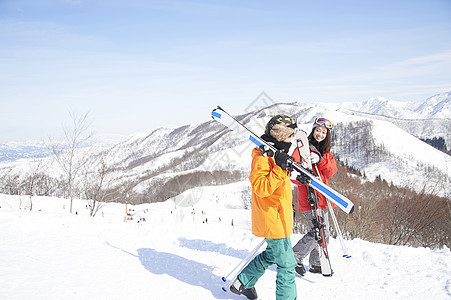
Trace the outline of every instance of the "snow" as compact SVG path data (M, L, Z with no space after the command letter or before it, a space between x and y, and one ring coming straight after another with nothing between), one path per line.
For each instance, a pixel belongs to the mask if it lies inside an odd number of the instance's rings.
M401 174L413 174L417 173L416 168L417 164L420 163L429 166L433 166L447 176L447 178L451 178L451 160L449 155L442 152L425 143L421 143L413 136L408 134L403 130L397 126L389 122L380 120L373 120L373 138L377 144L385 146L395 158L396 162L402 163L402 167L393 162L375 163L369 165L361 169L369 176L375 176L379 174L383 174L384 179L397 185L410 187L417 190L425 188L426 184L424 179L425 173L417 175L417 179L413 176L404 176ZM444 187L445 195L449 195L449 187ZM445 178L440 178L443 185L447 182ZM428 180L432 182L435 180L429 176Z
M228 292L223 292L221 277L227 275L261 240L251 234L250 210L243 209L242 191L249 187L248 182L240 182L228 185L195 188L163 203L145 204L127 207L134 220L125 220L125 205L116 203L106 204L94 218L88 216L85 201L75 200L73 215L68 212L69 200L46 197L33 197L33 210L29 212L29 198L24 196L0 195L0 226L1 236L0 259L0 299L246 299ZM377 244L357 239L345 242L352 257L348 259L341 257L341 249L338 240L331 239L329 247L334 276L325 277L307 272L305 277L296 277L298 299L451 299L451 254L448 248L437 250ZM272 266L257 283L256 288L261 299L275 299L276 267ZM302 235L292 234L292 244L296 242Z

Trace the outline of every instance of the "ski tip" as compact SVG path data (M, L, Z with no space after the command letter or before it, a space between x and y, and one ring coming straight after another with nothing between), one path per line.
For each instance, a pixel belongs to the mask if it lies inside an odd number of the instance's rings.
M226 282L226 278L224 277L221 278L223 282Z
M217 112L215 111L217 110L213 110L211 113L211 116L214 120L215 118L217 119L221 119L221 114Z
M222 287L222 289L224 292L228 292L227 291L225 287Z
M352 214L354 211L354 206L352 206L351 211L350 209L349 214Z

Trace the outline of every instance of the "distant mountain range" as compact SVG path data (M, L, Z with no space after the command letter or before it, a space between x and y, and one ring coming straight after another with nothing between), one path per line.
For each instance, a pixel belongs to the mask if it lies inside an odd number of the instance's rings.
M8 162L15 161L21 159L36 158L45 157L49 155L49 150L46 146L44 142L40 141L26 141L22 142L16 142L0 143L0 162Z
M301 103L273 104L236 117L257 133L262 133L266 122L275 114L286 114L297 118L300 129L310 132L313 121L318 116L325 116L334 122L333 137L333 153L341 160L350 166L358 169L371 180L378 176L397 185L412 187L416 189L430 188L436 185L449 185L451 174L451 157L422 142L419 138L428 138L439 137L444 139L450 149L451 134L450 111L451 91L431 97L420 103L408 103L392 101L381 97L374 98L362 103L317 103L313 104ZM132 137L126 141L106 147L94 147L90 150L92 163L87 164L94 169L99 166L100 157L108 167L108 179L116 186L122 185L126 189L141 196L145 202L159 193L163 193L169 184L180 186L179 193L189 186L188 181L195 177L198 183L202 181L206 185L242 180L248 176L252 143L238 139L234 134L215 121L208 121L198 125L187 125L175 129L159 128L151 132ZM42 145L26 146L3 144L1 153L0 174L11 169L15 172L23 172L22 168L15 167L14 160L28 157L43 156L45 152ZM449 195L449 190L446 186L444 194ZM48 174L56 174L55 169Z
M362 103L351 103L343 104L343 106L356 111L375 115L379 115L387 117L407 120L418 119L451 119L451 91L432 96L421 102L405 102L389 100L383 97L378 97L372 98Z

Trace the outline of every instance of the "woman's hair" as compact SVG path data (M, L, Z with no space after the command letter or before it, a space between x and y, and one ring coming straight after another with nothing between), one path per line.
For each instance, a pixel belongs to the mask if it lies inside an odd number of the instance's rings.
M321 154L325 152L330 152L331 150L331 134L330 129L326 128L327 130L327 134L325 139L319 143L317 142L313 136L313 133L315 129L314 127L308 137L309 142L316 146L316 147Z

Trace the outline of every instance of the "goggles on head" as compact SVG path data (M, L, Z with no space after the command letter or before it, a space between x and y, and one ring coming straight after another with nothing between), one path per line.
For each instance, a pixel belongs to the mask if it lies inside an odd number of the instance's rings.
M329 129L332 129L333 127L333 126L331 121L322 117L319 117L315 119L315 123L314 123L315 125L324 126Z

